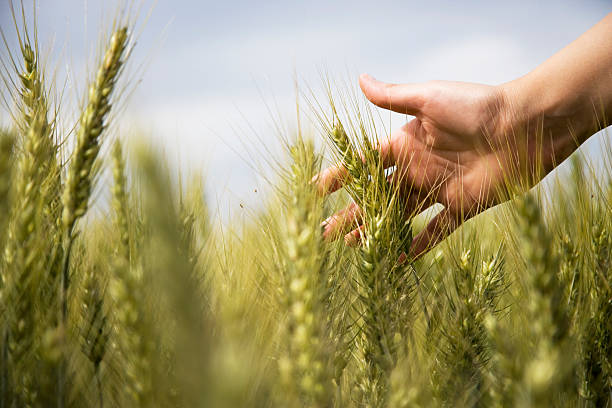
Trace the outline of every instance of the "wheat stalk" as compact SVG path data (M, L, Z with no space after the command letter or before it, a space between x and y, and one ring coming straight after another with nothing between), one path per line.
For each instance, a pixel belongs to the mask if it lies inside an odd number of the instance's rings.
M405 218L403 200L397 186L391 186L387 179L381 158L370 142L364 125L361 121L354 127L361 130L356 143L362 150L358 153L339 118L334 117L334 126L328 134L334 148L348 174L344 186L363 212L363 229L361 233L362 246L359 251L360 260L357 281L357 324L359 331L356 344L359 370L355 383L361 403L368 406L385 406L388 396L390 374L397 360L397 351L405 330L399 327L411 306L411 287L407 283L408 271L413 267L409 261L402 265L398 262L402 253L406 253L412 238L410 220Z
M558 276L559 270L559 259L552 246L550 234L542 218L539 206L531 195L525 195L518 203L518 227L522 235L520 250L527 263L527 271L530 291L529 308L532 337L535 341L535 356L525 364L524 379L528 398L534 405L543 406L550 404L553 400L553 396L562 391L569 391L567 382L575 360L564 351L568 348L569 320L564 300L566 291ZM550 375L553 371L556 375Z
M118 139L114 145L112 153L113 165L113 180L112 195L113 199L112 203L115 215L116 223L118 231L120 243L119 252L122 258L129 264L130 258L130 234L128 222L128 209L129 205L127 197L125 169L125 165L121 143Z

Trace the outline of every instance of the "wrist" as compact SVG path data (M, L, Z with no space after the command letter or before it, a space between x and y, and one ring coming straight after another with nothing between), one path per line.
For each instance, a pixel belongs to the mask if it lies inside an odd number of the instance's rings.
M497 87L503 101L504 117L504 132L519 131L533 133L537 130L546 132L545 136L562 141L567 137L567 133L571 132L575 146L574 150L591 136L608 125L605 121L612 107L612 71L577 80L573 74L555 66L544 64L528 74L512 81L502 84ZM593 79L600 77L607 81Z
M511 137L511 144L520 150L525 149L527 154L532 156L539 152L541 156L527 158L539 161L548 172L572 153L596 131L595 126L593 106L591 102L582 101L579 95L567 95L563 86L559 84L551 84L541 73L536 71L513 81L499 85L498 90L501 102L501 110L500 131L507 142Z
M543 86L529 76L525 76L498 86L498 91L501 95L503 111L503 124L502 128L506 135L511 134L524 133L528 135L533 135L537 132L548 131L549 135L553 140L561 136L570 124L578 125L579 116L577 111L567 101L562 95L553 88ZM584 126L580 124L580 134Z

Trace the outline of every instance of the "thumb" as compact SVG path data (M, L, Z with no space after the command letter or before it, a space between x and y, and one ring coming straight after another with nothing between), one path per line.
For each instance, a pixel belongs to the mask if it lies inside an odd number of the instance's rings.
M416 115L421 109L424 103L422 84L392 84L381 82L366 74L362 74L359 78L359 84L364 94L370 102L382 108L409 115Z

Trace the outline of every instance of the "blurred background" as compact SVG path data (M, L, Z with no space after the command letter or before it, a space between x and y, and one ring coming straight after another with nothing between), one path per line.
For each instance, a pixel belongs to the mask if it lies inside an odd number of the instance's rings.
M132 81L124 108L116 120L118 134L127 140L138 134L162 146L172 164L185 172L196 169L204 174L210 204L224 219L243 210L256 209L265 196L267 160L282 147L276 123L283 122L285 131L291 131L295 121L295 81L304 90L309 87L320 100L325 102L321 77L327 75L356 87L358 74L364 72L388 82L410 82L443 79L499 84L525 74L597 22L611 9L610 1L523 1L501 2L479 1L466 2L444 1L244 1L160 0L153 2L131 2L131 15L138 15L137 40L130 67ZM79 107L100 48L100 32L108 33L114 17L124 10L126 1L40 0L37 4L39 35L49 69L64 104ZM10 46L16 42L16 35L7 4L0 6L0 24ZM591 139L584 149L596 162L604 135ZM407 117L385 112L391 127L400 126ZM31 9L31 2L26 1L26 10Z

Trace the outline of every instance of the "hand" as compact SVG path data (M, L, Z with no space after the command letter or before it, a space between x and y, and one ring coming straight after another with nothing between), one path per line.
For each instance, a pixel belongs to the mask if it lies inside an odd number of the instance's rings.
M380 141L379 148L385 167L397 166L392 181L398 183L408 205L406 213L410 216L436 203L442 204L445 208L434 217L424 230L414 238L410 254L415 258L440 241L467 219L499 202L501 196L497 193L505 182L504 170L513 159L512 148L504 136L505 128L505 99L499 88L486 85L440 81L417 84L392 85L383 83L363 74L360 78L360 85L366 97L377 106L416 117L385 140ZM359 220L360 210L353 203L346 209L329 218L325 230L325 237L332 237L352 226ZM320 189L331 192L339 188L346 171L341 165L326 169L320 174L319 183ZM355 229L345 237L348 243L359 237L359 230Z
M408 217L438 202L445 207L413 240L410 256L417 257L439 242L466 220L488 208L509 198L508 194L531 187L572 153L594 133L608 126L607 118L612 108L612 12L592 28L527 75L499 86L437 81L418 84L393 85L381 83L366 75L360 76L360 86L368 99L380 107L416 117L386 139L379 141L380 153L386 167L397 166L391 181L399 184L400 192L405 195ZM360 211L355 204L329 218L325 230L325 236L332 237L359 222ZM319 189L330 193L340 188L346 171L339 165L323 171L319 176ZM358 228L345 236L346 241L356 241L360 236Z

